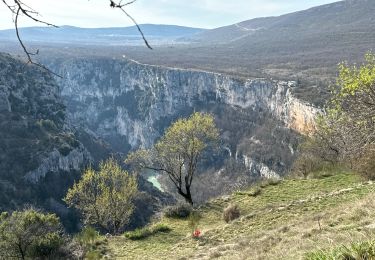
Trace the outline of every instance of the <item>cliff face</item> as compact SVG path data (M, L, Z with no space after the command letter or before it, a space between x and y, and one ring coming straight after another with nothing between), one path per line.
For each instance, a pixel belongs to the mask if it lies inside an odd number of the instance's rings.
M162 118L175 116L180 111L188 107L194 107L198 103L210 104L218 103L243 109L254 108L256 107L266 109L288 127L304 134L313 128L314 117L318 113L317 109L293 97L290 90L294 82L274 82L261 79L242 81L224 75L199 71L174 69L140 64L132 61L122 61L106 59L86 60L69 60L55 66L64 77L60 82L63 97L66 101L69 113L74 123L83 123L102 136L107 137L117 133L127 141L131 148L151 145L160 134L157 124Z
M44 71L38 69L34 66L29 66L5 54L0 54L0 211L18 208L26 204L31 204L39 207L50 208L50 202L61 205L59 201L68 187L80 174L81 169L91 161L90 155L76 137L73 130L66 120L65 107L59 95L59 88L53 78Z
M82 171L91 163L94 167L101 160L108 158L112 152L111 148L96 135L84 128L73 127L66 115L66 109L60 94L60 89L56 82L48 73L33 66L29 66L20 61L0 52L0 212L23 208L24 205L30 205L57 213L61 218L68 230L74 230L79 220L73 211L67 209L62 201L69 187L80 178ZM136 200L136 213L133 217L131 224L135 227L146 223L160 203L164 203L172 200L170 196L163 195L140 177L139 184L140 190L145 192Z
M147 65L127 60L78 58L61 61L50 61L48 65L64 77L59 82L62 96L66 103L68 114L74 124L85 126L107 141L115 150L125 153L139 147L149 147L176 118L189 115L192 111L206 111L214 114L218 125L222 130L222 137L224 141L222 153L213 164L225 168L224 160L232 160L246 168L247 175L257 178L262 175L266 177L283 175L291 164L297 144L298 135L307 133L313 129L315 116L319 110L294 98L290 91L294 84L293 82L270 81L262 79L242 80L220 74Z
M281 177L288 169L293 161L299 135L310 131L314 125L313 120L319 110L300 101L291 94L292 82L275 82L262 79L242 80L220 74L201 71L185 70L145 65L125 60L80 58L60 61L50 61L49 66L64 77L56 82L45 73L5 55L0 55L0 134L0 191L3 209L14 208L26 202L35 203L47 208L62 208L59 201L73 181L79 178L81 170L90 162L96 162L107 157L112 149L125 155L128 151L141 147L149 147L175 119L189 115L194 111L212 112L221 131L222 150L206 157L200 167L202 173L195 185L196 202L246 184L260 178ZM145 189L152 193L156 193L151 189L145 182ZM164 188L169 185L161 178ZM108 143L108 148L101 138Z

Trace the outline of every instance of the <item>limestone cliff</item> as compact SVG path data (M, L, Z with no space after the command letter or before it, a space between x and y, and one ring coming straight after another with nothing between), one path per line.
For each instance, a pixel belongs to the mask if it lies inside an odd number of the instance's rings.
M176 69L146 65L127 60L95 59L77 59L63 62L54 66L65 77L59 82L62 88L62 95L66 100L69 113L74 122L86 124L97 133L105 137L115 133L122 136L132 148L139 146L149 146L160 133L154 125L164 117L172 116L182 109L195 106L197 102L209 103L219 103L244 109L258 107L267 109L290 128L302 133L309 131L313 127L314 118L319 110L293 97L290 90L294 82L271 81L263 79L257 79L242 81L235 78L215 73L199 71Z
M55 81L48 73L33 66L29 66L19 60L15 59L8 55L0 53L0 211L19 208L26 204L30 204L39 207L50 208L52 200L61 206L61 198L72 183L79 177L81 169L85 167L91 160L89 153L77 139L72 128L66 120L65 107L59 95L59 88Z
M219 170L225 168L226 160L233 160L238 164L244 165L246 174L252 178L278 176L285 173L293 160L299 134L305 134L313 128L315 116L320 110L295 98L290 91L295 83L262 79L241 80L230 76L202 71L188 70L147 65L125 59L95 58L78 58L65 60L48 60L49 66L64 77L58 81L61 89L61 94L66 103L69 118L74 124L85 126L108 142L115 150L124 153L139 147L149 147L163 132L166 127L177 118L188 115L194 111L205 111L213 113L219 126L222 130L222 137L224 141L222 155L207 164L207 168L219 166Z
M29 205L58 213L67 229L74 230L79 222L79 217L65 207L62 199L66 194L68 188L72 186L75 181L79 179L83 170L90 164L94 167L99 161L109 157L113 150L94 133L89 131L84 127L74 127L66 116L66 109L60 94L60 89L55 80L45 71L4 54L0 54L0 212L10 210L19 209ZM141 178L139 178L139 184L140 190L145 192L136 200L136 213L133 217L131 225L135 227L146 223L155 210L160 204L172 200L169 196L162 194Z

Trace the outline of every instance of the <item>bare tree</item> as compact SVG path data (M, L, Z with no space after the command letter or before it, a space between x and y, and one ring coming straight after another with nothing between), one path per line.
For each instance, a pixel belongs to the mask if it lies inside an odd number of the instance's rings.
M35 10L31 7L20 0L1 0L13 15L13 20L15 28L17 39L23 50L26 56L27 60L27 64L32 64L37 66L47 71L56 76L61 77L61 76L55 73L42 64L38 62L34 61L33 56L39 54L39 49L33 52L28 49L22 39L19 28L19 17L23 15L29 19L40 24L53 27L58 28L58 26L54 24L44 21L38 18L40 16L39 12ZM118 1L109 0L109 6L114 9L118 9L122 11L134 24L137 28L146 46L150 49L152 49L139 25L136 21L125 9L125 7L132 4L138 0L133 0L128 2Z

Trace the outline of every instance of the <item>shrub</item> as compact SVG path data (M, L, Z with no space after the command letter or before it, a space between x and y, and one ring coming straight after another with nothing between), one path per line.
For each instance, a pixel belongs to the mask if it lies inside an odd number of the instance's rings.
M254 189L250 191L248 195L252 197L256 197L261 194L262 191L260 187L255 187Z
M86 224L93 225L99 227L103 230L112 234L117 234L121 233L129 222L135 208L134 201L138 195L138 187L136 175L130 175L127 171L123 170L121 166L113 157L100 163L98 172L91 168L85 170L79 182L75 183L69 190L64 200L69 206L77 209L82 213L83 219Z
M125 237L131 240L141 240L146 238L154 234L159 233L167 233L171 231L171 228L164 224L158 224L151 227L138 228L133 231L126 232L124 235Z
M240 211L238 206L236 205L231 204L231 205L224 209L223 213L223 217L224 221L228 223L240 217Z
M235 192L235 195L244 196L256 197L261 194L262 191L260 187L256 186L254 187L249 191L239 191Z
M169 206L164 209L164 216L170 218L186 218L190 216L190 214L192 211L193 210L191 205L185 203L183 204L178 204L173 206Z
M131 240L140 240L149 237L152 233L150 229L151 228L146 227L144 228L139 228L132 231L127 232L123 235L127 238Z
M85 247L88 247L94 244L99 238L99 232L97 231L93 228L89 226L90 227L84 227L81 232L77 234L75 238L79 243L81 245Z
M39 258L46 259L52 256L56 256L57 255L60 248L63 244L63 240L59 233L50 233L39 239L30 249L30 256L33 258Z
M375 147L374 145L370 145L363 149L364 150L356 161L357 161L356 165L354 165L354 169L358 171L365 179L370 180L375 180L375 159L374 161L375 153Z
M22 211L15 211L11 214L3 213L0 216L0 258L5 259L11 257L22 258L20 259L30 258L34 259L39 258L48 258L57 255L64 241L61 232L61 225L58 217L53 214L44 214L34 209L29 209Z
M78 251L74 254L80 259L100 259L101 253L103 251L103 247L106 243L106 239L104 239L100 235L98 231L96 231L93 227L87 226L89 227L84 227L81 232L76 235L74 241L74 242L79 244L79 248L78 250L74 248L74 244L73 247L69 249L74 251Z
M152 227L153 232L155 233L159 232L166 233L172 230L171 229L171 228L165 224L159 223L161 224L158 224Z

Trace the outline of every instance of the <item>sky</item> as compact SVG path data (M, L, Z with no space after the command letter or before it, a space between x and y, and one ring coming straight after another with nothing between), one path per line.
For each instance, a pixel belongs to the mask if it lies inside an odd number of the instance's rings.
M301 10L320 5L339 1L337 0L140 0L127 7L127 11L136 19L139 24L147 23L160 24L170 24L204 28L213 28L228 25L258 17L275 16ZM109 0L22 0L27 4L40 13L39 18L57 25L69 25L81 27L95 28L102 27L120 27L133 25L119 9L111 9L109 6ZM4 29L13 28L12 16L0 0L0 29ZM24 18L20 19L20 26L32 26L37 25ZM7 0L9 3L13 0Z

